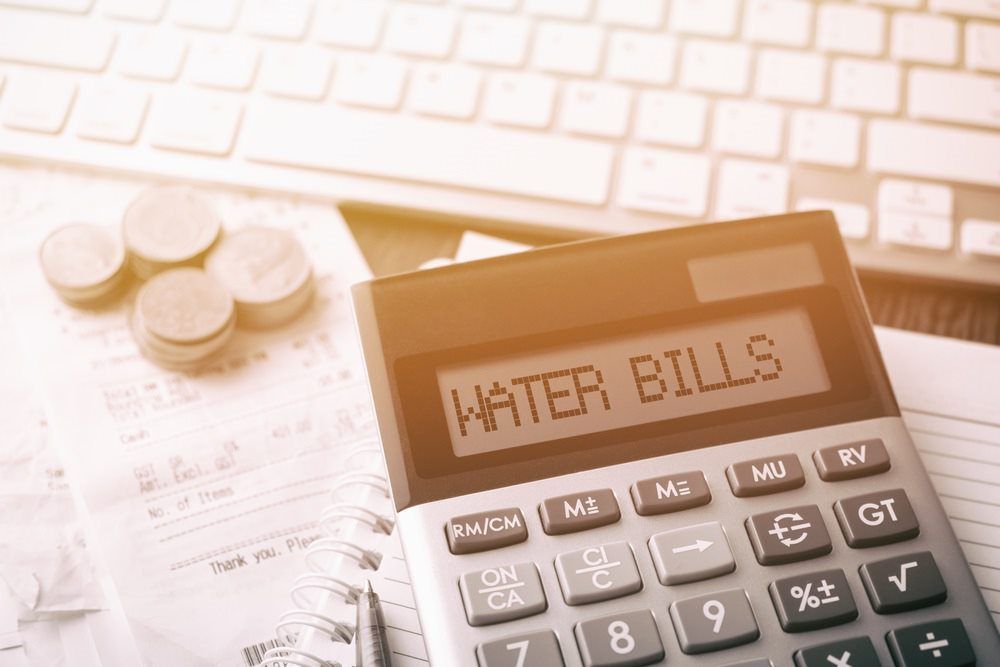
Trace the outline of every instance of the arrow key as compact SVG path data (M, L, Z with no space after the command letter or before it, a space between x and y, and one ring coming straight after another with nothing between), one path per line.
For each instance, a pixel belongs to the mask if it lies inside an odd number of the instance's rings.
M654 534L649 541L649 548L659 580L664 585L673 585L717 577L735 571L735 561L724 530L719 522L709 522Z

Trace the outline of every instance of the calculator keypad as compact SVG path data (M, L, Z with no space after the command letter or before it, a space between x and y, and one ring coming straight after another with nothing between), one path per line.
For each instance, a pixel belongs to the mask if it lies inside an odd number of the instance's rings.
M832 569L818 572L779 579L770 585L769 591L782 627L787 632L799 632L829 627L848 622L858 617L858 611L846 577L842 569Z
M564 661L555 634L547 630L507 637L479 645L476 650L479 667L562 667Z
M547 604L535 563L527 562L486 569L465 574L460 578L460 588L469 624L473 626L489 625L533 615L545 611Z
M703 653L727 648L754 641L760 634L753 611L746 593L743 589L732 589L681 600L670 605L669 611L683 652L689 654Z
M958 619L946 619L902 628L889 632L886 638L897 667L971 667L976 664L976 658L962 621Z
M622 541L592 547L561 554L556 559L556 569L565 602L570 605L581 605L610 599L636 592L643 587L631 548L627 542Z
M547 499L540 505L539 510L544 531L550 535L563 534L585 530L617 522L621 516L616 497L611 489L600 489L576 494L571 494Z
M751 515L745 524L758 561L761 565L775 565L805 560L825 555L832 550L832 544L819 509L816 505L805 505Z
M724 531L719 522L710 522L657 533L650 538L649 548L660 583L666 585L673 585L706 579L727 574L735 570L736 563Z
M881 667L882 664L869 637L860 636L832 642L810 647L797 651L794 657L796 667Z
M632 486L631 493L636 510L639 515L647 516L679 511L708 504L711 500L711 493L702 471L692 471L661 476L639 481Z
M890 469L890 459L884 443L879 438L819 449L812 455L815 465L822 480L830 482L854 479L885 472Z
M947 589L932 554L926 551L903 555L863 564L860 569L860 574L873 608L878 614L892 614L942 603L947 597Z
M639 666L655 663L663 659L665 654L652 613L648 610L639 610L631 612L614 614L581 622L576 625L574 633L585 667Z
M739 497L752 497L785 491L801 487L805 482L805 476L797 456L792 454L761 458L732 464L727 470L727 475L733 494Z
M919 534L919 524L904 489L892 489L853 497L837 501L834 506L834 511L850 548L864 548L888 544L913 538Z

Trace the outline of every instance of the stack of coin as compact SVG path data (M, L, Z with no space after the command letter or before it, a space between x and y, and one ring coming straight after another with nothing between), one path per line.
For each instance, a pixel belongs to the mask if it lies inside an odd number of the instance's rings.
M141 279L147 279L160 272L173 267L200 265L205 255L221 234L221 220L210 197L188 186L155 186L143 192L126 210L123 222L123 234L130 256L130 264L134 274Z
M291 320L308 305L313 295L314 283L312 268L305 250L291 233L267 227L248 227L225 237L209 254L205 261L205 270L229 291L235 300L240 325L255 328L274 327Z
M121 241L106 229L96 225L81 223L64 226L51 233L42 244L39 255L45 278L63 299L74 305L94 305L115 292L122 285L126 270L126 254Z
M142 353L158 365L175 370L193 370L224 347L232 335L237 320L233 299L221 285L199 268L178 268L161 272L148 281L138 292L131 320L132 334Z

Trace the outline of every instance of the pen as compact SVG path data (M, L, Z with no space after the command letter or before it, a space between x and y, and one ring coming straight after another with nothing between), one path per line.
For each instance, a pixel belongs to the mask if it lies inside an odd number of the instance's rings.
M391 667L391 656L388 644L384 619L381 604L378 596L373 590L369 580L359 598L357 605L357 612L355 642L356 646L356 667Z

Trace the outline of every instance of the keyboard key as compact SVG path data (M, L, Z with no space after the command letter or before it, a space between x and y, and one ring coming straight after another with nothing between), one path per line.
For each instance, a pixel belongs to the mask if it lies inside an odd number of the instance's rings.
M805 483L804 473L797 456L793 453L766 457L732 464L727 468L726 475L734 495L738 497L752 497L780 492L802 487Z
M336 99L345 104L390 110L398 107L401 99L406 73L406 66L402 61L390 56L358 54L344 54L339 58L333 90Z
M5 61L94 72L103 71L108 63L115 41L115 34L109 26L82 18L0 9L0 61Z
M524 63L528 46L529 23L520 17L495 15L486 13L470 12L463 17L462 33L459 40L458 57L470 63L510 67L519 67Z
M731 37L735 32L739 6L737 0L672 0L670 7L669 26L671 31L683 33L716 37Z
M996 4L995 0L929 0L929 7L933 12L954 14L964 16L1000 19L1000 8Z
M662 23L664 15L664 0L632 0L628 2L622 2L618 0L599 0L597 15L601 22L620 26L647 29L654 29L659 27Z
M712 146L720 152L758 157L773 158L780 154L783 132L783 110L777 106L756 102L736 100L720 100L715 108Z
M962 621L958 619L946 619L906 627L890 631L886 639L897 667L972 667L978 663Z
M533 51L533 63L536 68L548 72L588 76L595 75L600 64L604 33L599 27L564 23L543 22L537 25Z
M711 163L706 155L642 148L627 148L623 156L617 198L618 203L625 208L693 217L700 217L705 214L709 183Z
M454 41L456 22L454 13L448 8L404 3L394 5L390 13L385 31L384 45L391 51L401 54L433 58L446 58L451 52Z
M78 13L82 14L90 11L93 4L93 0L1 0L0 4L9 6L73 13Z
M605 68L606 75L614 80L655 85L665 85L672 81L674 74L677 45L676 39L670 36L617 30L611 34Z
M860 569L860 574L874 610L880 614L889 614L912 610L941 603L947 598L947 590L933 556L929 551L903 555L863 564Z
M162 81L173 81L178 77L187 48L187 44L181 36L170 32L152 29L128 32L123 37L116 56L117 70L122 74L129 77Z
M686 42L683 55L680 82L683 87L694 90L735 95L745 94L747 88L750 52L746 45L693 39Z
M859 118L853 114L813 110L795 110L792 115L789 145L789 156L795 162L843 168L853 168L859 163L861 123Z
M917 536L920 531L918 522L904 489L894 489L886 491L865 494L837 501L834 506L834 510L848 544L852 548L864 548L904 541Z
M882 439L871 439L863 441L819 449L813 453L813 460L821 479L828 482L840 481L870 476L888 471L891 465L889 456Z
M491 122L502 124L534 128L545 128L551 123L556 85L552 78L543 75L499 72L492 76L487 84L484 106L484 115Z
M830 105L840 109L889 114L895 114L899 108L900 71L899 66L892 63L854 59L840 58L833 62Z
M473 626L489 625L534 615L542 612L548 607L535 563L527 562L481 570L462 575L459 584L468 622Z
M663 659L665 654L652 613L646 609L630 612L617 613L579 623L573 628L584 666L589 667L639 666L656 663Z
M171 0L171 13L174 23L185 27L217 31L228 31L233 27L239 8L240 0L216 0L209 2L202 0Z
M312 10L309 0L245 0L241 17L242 26L249 33L261 37L290 40L298 40L305 36Z
M864 239L868 237L870 228L870 211L865 205L851 202L809 197L805 197L798 200L796 211L831 210L836 218L841 235L846 239Z
M649 516L680 511L708 504L713 496L701 471L690 472L675 473L638 481L631 487L631 494L637 513L644 516ZM655 362L660 373L658 360L650 360Z
M408 105L413 110L423 114L460 119L469 119L474 115L478 100L482 76L479 70L460 65L423 63L416 65L409 88Z
M627 542L622 541L596 546L557 555L555 563L556 571L565 602L569 605L581 605L616 598L636 592L643 587L631 548Z
M702 145L704 138L705 120L708 106L707 99L699 95L672 91L668 92L650 91L646 90L640 93L636 120L635 135L638 140L645 142L695 148Z
M655 534L649 539L649 548L660 583L664 585L674 585L717 577L735 571L736 564L725 533L719 522L709 522L701 524L679 528Z
M965 26L965 60L967 67L977 70L996 72L1000 72L1000 25L969 21Z
M832 544L818 507L814 505L806 505L751 515L746 522L746 527L758 561L761 565L775 565L810 559L830 553Z
M807 104L819 104L824 98L824 86L827 63L825 58L818 54L772 49L763 49L758 53L755 89L756 95L763 98Z
M154 101L149 123L149 141L156 148L220 156L228 155L232 149L236 132L242 113L242 106L231 98L199 93L173 92L160 95Z
M892 179L885 179L880 183L878 197L879 239L884 242L937 250L948 250L952 245L952 189L947 186Z
M961 226L961 249L963 253L979 255L987 257L1000 257L1000 220L966 219Z
M788 200L789 176L788 169L782 165L745 160L727 159L721 162L719 169L715 215L720 220L771 215L785 212Z
M525 9L528 13L541 16L579 20L589 17L591 9L591 0L525 0Z
M518 0L458 0L459 4L467 7L481 9L487 9L497 11L513 11L518 6Z
M908 112L911 117L987 127L1000 128L1000 77L916 67L910 70L908 84ZM941 93L948 90L948 94Z
M319 47L307 46L290 46L278 45L267 48L264 54L259 79L261 89L272 95L305 100L321 100L325 98L328 90L332 68L332 58L329 52Z
M933 179L947 180L1000 187L1000 136L995 132L977 131L929 125L912 122L875 119L868 124L867 164L870 171Z
M819 50L869 56L879 56L883 50L883 36L885 32L885 16L884 11L874 8L838 3L821 3L818 11L816 43Z
M820 645L810 647L797 651L794 656L796 667L880 667L881 662L870 639L863 636L840 640Z
M566 84L563 96L561 120L562 127L569 132L607 138L622 138L626 133L631 107L631 91L624 87L612 84L584 81L571 81Z
M259 57L258 48L249 42L231 38L214 39L197 41L193 46L188 59L187 74L191 81L202 86L232 90L247 90L251 85L255 76Z
M958 24L953 19L924 13L897 12L892 15L890 54L894 60L943 65L954 65L958 60Z
M150 23L159 21L163 15L167 0L104 0L101 5L104 15L118 19Z
M748 0L744 9L743 38L750 41L777 45L803 48L809 44L811 37L813 6L805 0Z
M842 569L827 570L784 578L771 583L768 589L783 630L790 633L821 629L849 622L858 617L858 611L846 577Z
M609 489L601 489L574 494L546 499L539 507L544 531L550 535L565 534L594 528L614 523L620 520L620 510L613 491Z
M373 49L381 33L385 15L385 4L376 0L321 0L317 6L314 24L314 36L323 44L338 47L344 47L360 49Z
M77 86L72 80L47 74L37 73L19 72L7 81L0 108L3 125L9 128L49 134L57 134L62 130L72 103L76 94Z
M523 514L519 508L497 509L454 517L447 522L446 531L450 551L455 554L465 554L500 548L525 541L529 537Z
M478 645L476 651L479 667L562 667L564 663L557 639L552 631L544 630L525 634L516 635Z
M84 87L81 92L75 115L76 121L76 134L81 138L125 144L133 143L138 137L148 104L149 96L146 92L135 88L101 81L93 83Z
M734 589L690 598L672 603L668 609L683 652L687 654L696 654L725 649L754 641L760 634L747 594L743 589Z
M764 658L756 658L748 660L731 663L727 663L724 667L774 667L770 659Z

